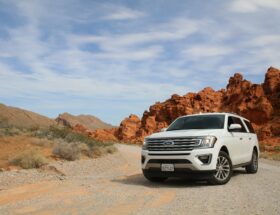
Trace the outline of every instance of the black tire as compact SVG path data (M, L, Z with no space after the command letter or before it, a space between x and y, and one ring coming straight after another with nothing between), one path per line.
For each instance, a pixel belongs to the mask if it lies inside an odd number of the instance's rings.
M254 148L252 155L251 161L249 165L245 166L245 168L247 172L247 173L252 174L253 174L257 173L258 169L258 155L255 149Z
M222 185L227 183L230 179L232 175L232 171L233 169L231 160L228 154L222 151L220 151L218 156L216 169L215 173L212 176L208 181L210 184L215 185Z
M143 174L146 179L152 182L165 182L163 181L167 180L168 177L157 177L151 176L147 173L144 171L143 170Z

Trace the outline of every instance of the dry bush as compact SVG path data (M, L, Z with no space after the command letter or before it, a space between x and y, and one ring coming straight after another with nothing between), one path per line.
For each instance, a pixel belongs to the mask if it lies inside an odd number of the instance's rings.
M38 168L48 163L48 161L40 152L33 150L27 150L13 157L9 160L9 163L13 165L19 166L25 169L36 168Z
M50 141L48 139L44 138L41 139L35 138L31 140L31 143L38 146L43 146L41 147L45 146L49 146L50 145Z
M79 143L78 146L80 150L80 153L89 157L91 156L91 150L87 144L83 143Z
M117 151L117 148L113 145L111 146L109 146L105 147L106 152L110 154L112 154Z
M55 142L53 149L53 154L59 157L67 160L71 160L71 161L79 159L81 154L81 150L79 146L79 143L69 143L62 140L59 140Z
M92 150L92 156L95 157L99 157L105 154L111 154L117 151L117 148L113 145L109 146L103 147L94 147Z

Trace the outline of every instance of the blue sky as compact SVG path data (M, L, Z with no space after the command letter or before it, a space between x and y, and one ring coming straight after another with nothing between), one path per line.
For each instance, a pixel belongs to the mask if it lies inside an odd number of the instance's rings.
M263 82L264 74L269 66L280 67L280 0L221 0L217 1L189 0L152 0L108 1L38 0L12 1L0 0L0 103L27 109L55 118L59 113L68 112L75 114L93 114L107 122L118 125L120 121L131 113L141 116L144 111L157 101L163 101L175 93L182 95L190 91L194 92L211 85L216 90L226 86L229 77L236 72L241 72L245 78L257 83Z

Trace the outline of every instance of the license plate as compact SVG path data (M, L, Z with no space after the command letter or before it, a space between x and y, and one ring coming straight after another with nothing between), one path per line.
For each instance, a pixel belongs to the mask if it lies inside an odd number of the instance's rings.
M174 171L174 164L161 164L161 171L172 172Z

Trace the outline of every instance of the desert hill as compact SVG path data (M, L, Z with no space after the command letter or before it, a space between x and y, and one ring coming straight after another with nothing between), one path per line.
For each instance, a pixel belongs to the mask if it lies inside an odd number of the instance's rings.
M77 116L69 114L70 113L62 113L64 114L60 114L56 119L56 122L61 125L72 127L72 128L76 126L77 125L81 125L92 131L98 129L109 129L113 127L113 126L109 124L104 122L98 118L94 116L90 115L77 115Z
M4 127L7 126L13 126L23 128L29 128L36 127L45 128L55 124L57 123L54 120L42 115L26 110L14 107L3 105L5 104L0 104L0 126Z

